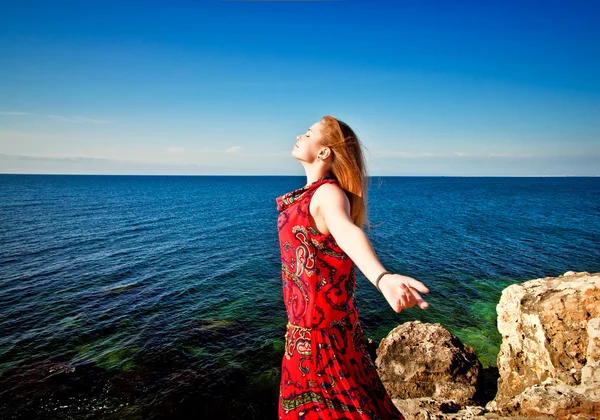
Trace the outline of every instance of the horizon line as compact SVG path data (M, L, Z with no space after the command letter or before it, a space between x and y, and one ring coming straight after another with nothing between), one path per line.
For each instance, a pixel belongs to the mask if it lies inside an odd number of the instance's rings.
M249 177L253 176L268 177L305 177L305 175L279 174L106 174L100 173L96 174L80 173L0 173L0 176L5 175L33 175L50 176L54 175L59 176L178 176L195 177L199 176L210 177L215 177L219 176L228 177ZM367 175L368 178L375 177L441 177L472 178L593 178L600 177L600 175L374 175Z

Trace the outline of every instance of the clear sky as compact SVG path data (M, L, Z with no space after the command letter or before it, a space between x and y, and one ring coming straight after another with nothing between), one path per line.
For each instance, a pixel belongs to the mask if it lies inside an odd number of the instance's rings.
M0 0L0 173L227 174L304 174L302 167L291 155L296 137L325 115L334 115L354 128L367 150L370 175L600 175L600 2L595 0L543 1L441 1L413 0L263 1L186 0L158 1L54 1Z

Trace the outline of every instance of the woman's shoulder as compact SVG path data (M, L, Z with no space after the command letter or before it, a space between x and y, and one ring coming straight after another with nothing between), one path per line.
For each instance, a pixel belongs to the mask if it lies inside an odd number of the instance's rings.
M349 201L345 191L338 183L324 183L316 188L311 201L313 205L319 208L325 205L344 208Z

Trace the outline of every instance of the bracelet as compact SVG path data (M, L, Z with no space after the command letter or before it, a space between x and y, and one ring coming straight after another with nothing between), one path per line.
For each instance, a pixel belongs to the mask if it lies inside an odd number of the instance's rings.
M387 274L393 274L393 273L388 271L384 271L378 276L375 282L375 285L379 292L381 292L380 288L379 287L379 283L382 277Z

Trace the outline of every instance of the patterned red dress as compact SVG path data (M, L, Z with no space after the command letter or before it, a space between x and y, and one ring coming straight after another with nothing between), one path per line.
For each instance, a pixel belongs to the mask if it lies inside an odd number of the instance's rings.
M280 419L404 419L391 400L378 376L375 366L367 351L366 342L354 303L355 275L353 262L336 243L333 236L321 234L311 227L309 219L309 203L316 189L324 183L338 183L335 178L325 177L309 185L276 198L279 213L278 225L282 262L283 295L288 318L285 349L283 360L278 412Z

